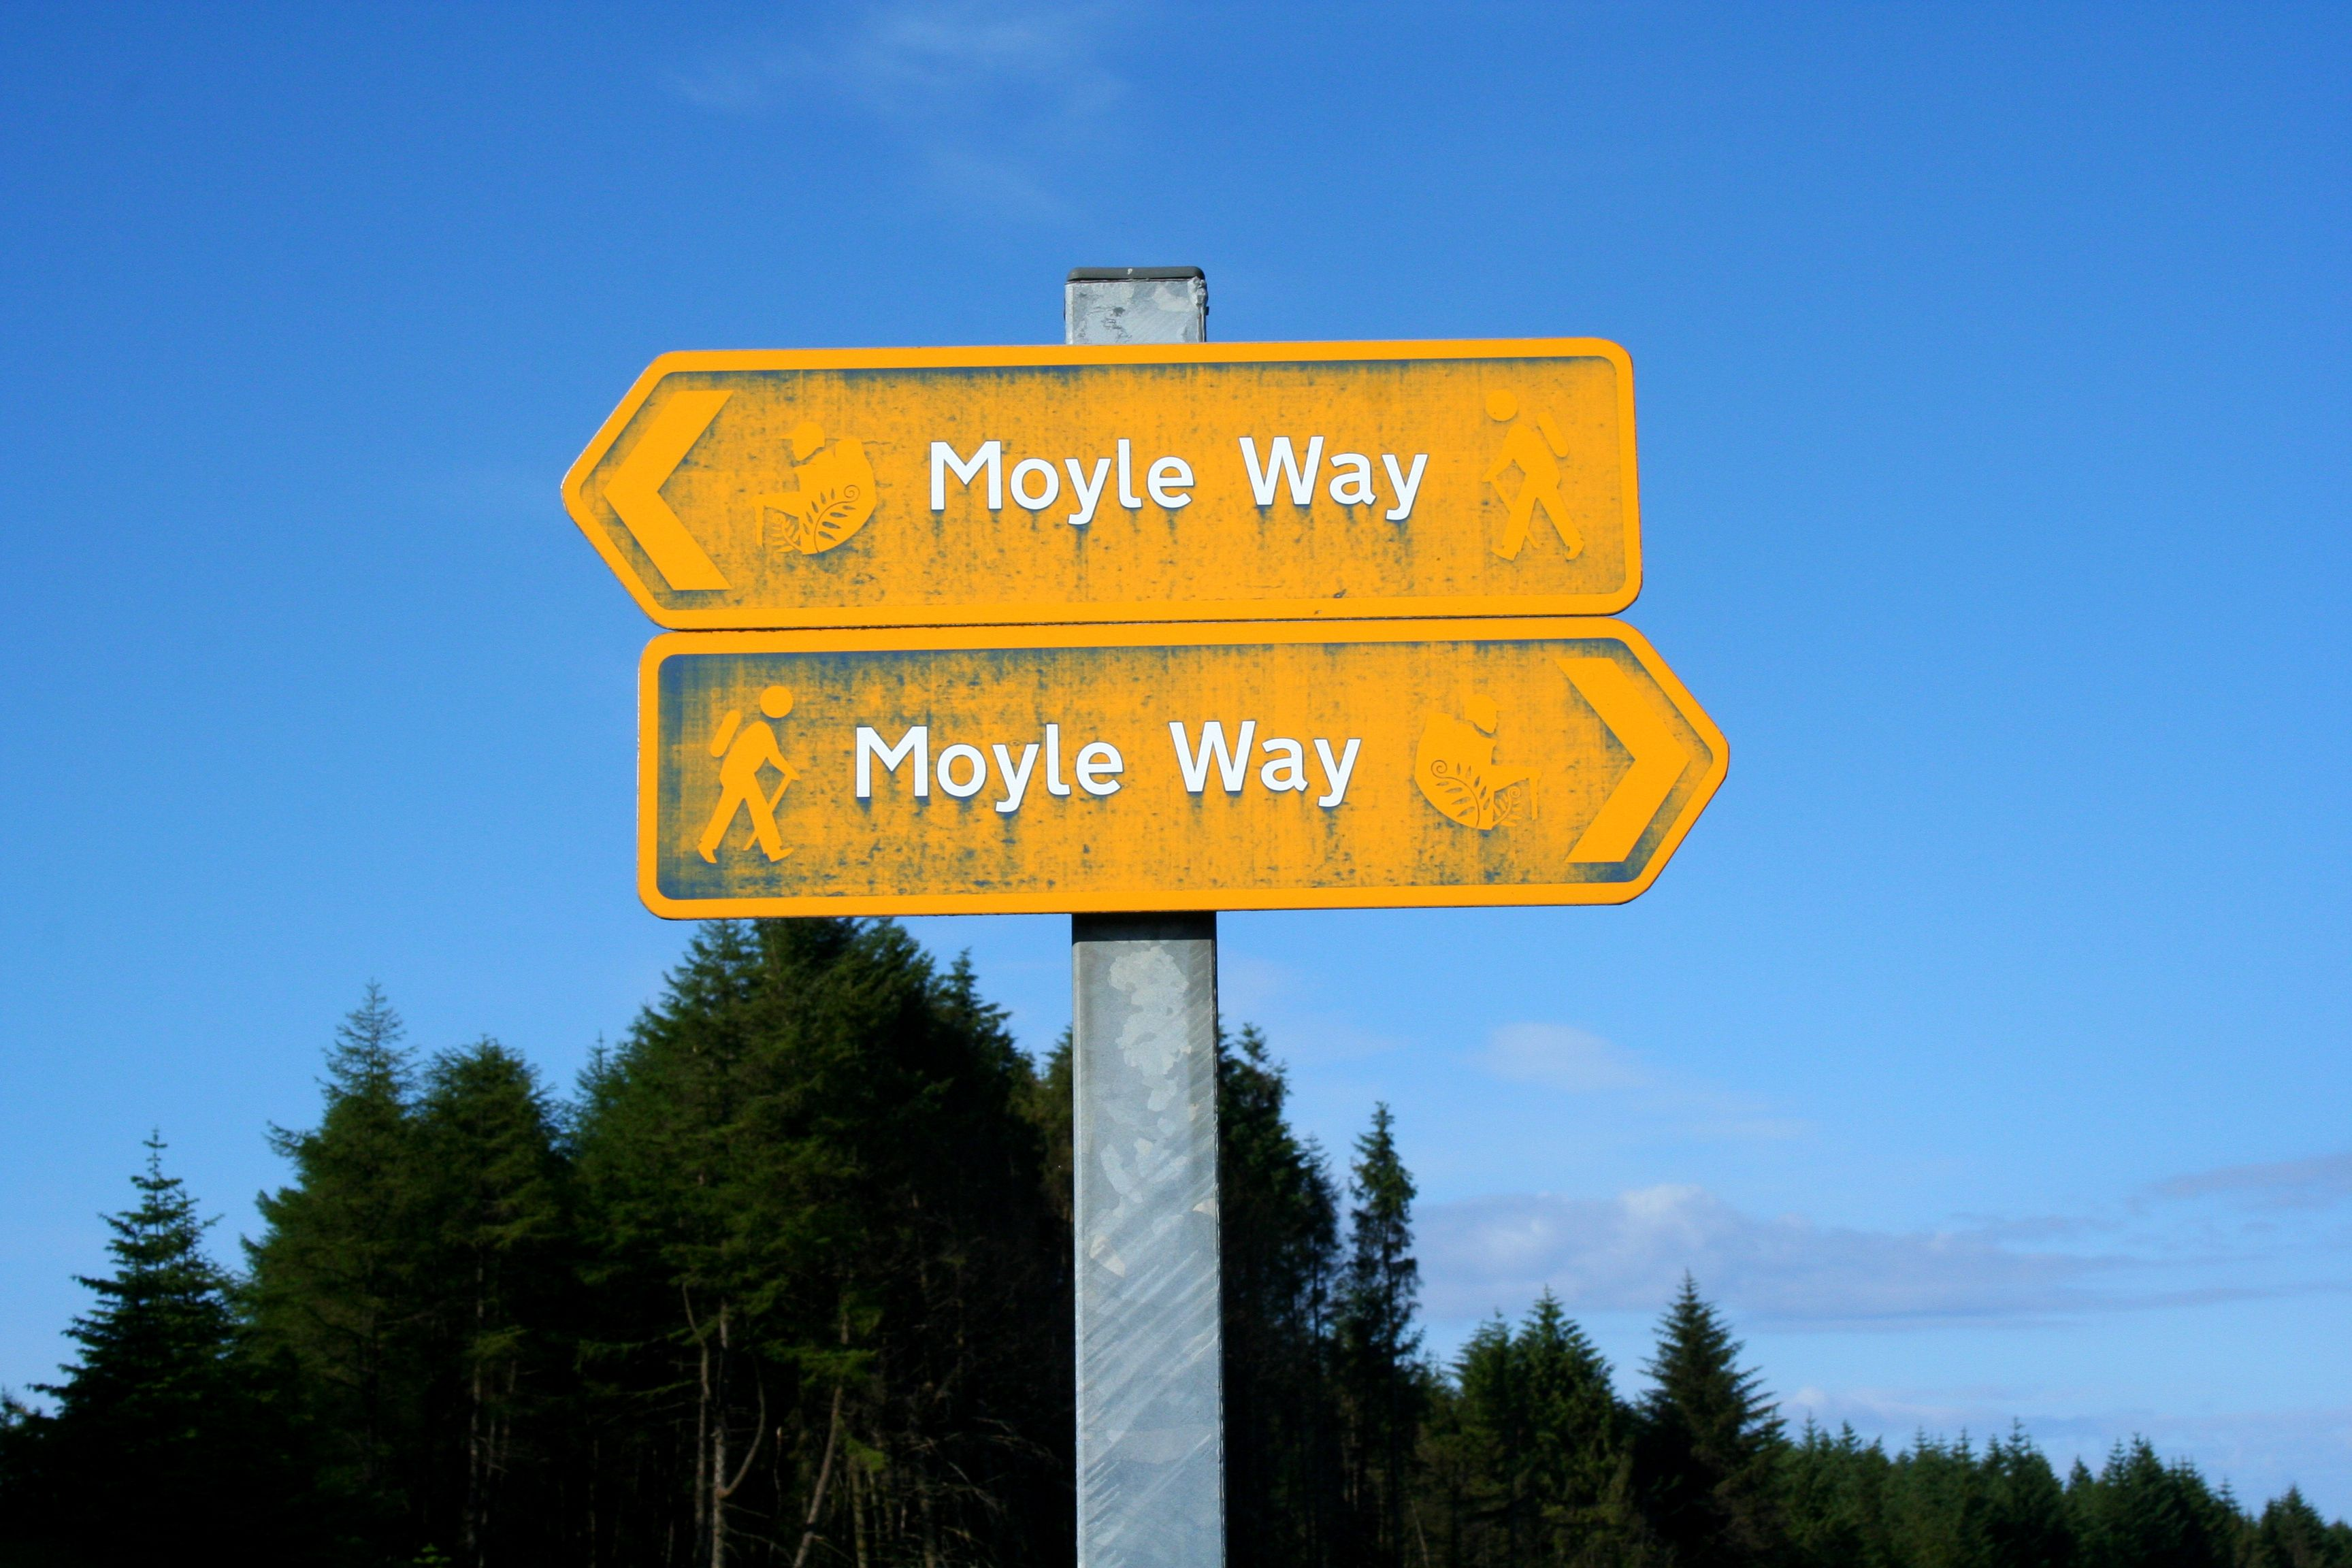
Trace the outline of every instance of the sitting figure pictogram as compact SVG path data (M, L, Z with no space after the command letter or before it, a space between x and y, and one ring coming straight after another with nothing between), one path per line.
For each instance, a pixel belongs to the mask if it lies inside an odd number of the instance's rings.
M862 441L843 437L826 445L824 429L814 422L803 421L789 435L796 489L761 494L757 500L763 510L783 514L783 543L803 554L815 554L838 545L858 531L874 511L877 498L875 474Z
M1498 766L1493 758L1494 734L1500 720L1496 705L1484 695L1472 694L1463 703L1467 720L1443 713L1431 713L1419 738L1413 775L1423 795L1439 812L1456 823L1485 832L1524 816L1535 816L1535 771Z

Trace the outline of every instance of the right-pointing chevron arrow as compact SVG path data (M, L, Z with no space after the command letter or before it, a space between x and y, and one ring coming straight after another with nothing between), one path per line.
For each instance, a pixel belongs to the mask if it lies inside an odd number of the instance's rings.
M1616 863L1625 861L1680 778L1689 760L1681 741L1617 663L1603 658L1556 658L1563 672L1633 758L1633 764L1574 846L1568 858L1578 863Z
M688 390L674 393L654 416L626 458L619 463L604 487L604 498L672 588L682 590L727 589L729 582L659 493L663 486L732 394L723 391Z

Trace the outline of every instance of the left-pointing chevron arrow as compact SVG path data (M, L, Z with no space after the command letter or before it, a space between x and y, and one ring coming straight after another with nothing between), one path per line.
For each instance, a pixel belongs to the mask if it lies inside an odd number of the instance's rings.
M674 590L722 590L729 586L726 577L662 497L661 488L712 422L731 394L724 391L690 390L675 393L655 413L627 457L619 463L604 487L605 499L648 558Z

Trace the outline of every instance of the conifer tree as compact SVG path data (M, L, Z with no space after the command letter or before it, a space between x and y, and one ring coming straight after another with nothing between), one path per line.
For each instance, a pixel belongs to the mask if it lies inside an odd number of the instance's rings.
M288 1435L272 1429L236 1359L237 1333L225 1275L203 1252L205 1221L179 1179L163 1174L161 1137L150 1137L145 1169L131 1179L139 1199L132 1208L108 1217L112 1274L79 1280L99 1297L95 1310L75 1320L68 1333L79 1352L62 1384L40 1386L58 1402L54 1416L34 1417L49 1537L74 1561L113 1563L286 1545L299 1500L274 1497Z
M1418 1305L1418 1264L1412 1254L1411 1209L1416 1188L1395 1147L1392 1115L1385 1103L1376 1105L1371 1128L1358 1141L1351 1172L1349 1243L1337 1316L1338 1359L1349 1424L1347 1479L1355 1527L1352 1560L1374 1564L1401 1563L1407 1546L1408 1499L1416 1462L1426 1375L1420 1361L1421 1334L1413 1322Z
M427 1539L454 1541L459 1563L475 1565L488 1560L504 1518L501 1504L519 1477L538 1480L557 1434L538 1429L551 1407L564 1357L560 1339L570 1267L568 1166L558 1149L553 1111L528 1062L487 1038L432 1061L415 1110L422 1238L415 1271L427 1323L426 1356L435 1378L425 1464L435 1479L425 1511Z
M2352 1568L2352 1528L2340 1521L2330 1526L2305 1500L2297 1487L2291 1486L2285 1493L2267 1504L2252 1530L2247 1561L2250 1568Z
M1740 1347L1715 1310L1699 1297L1695 1282L1688 1277L1662 1322L1654 1358L1646 1369L1654 1385L1642 1407L1635 1470L1648 1529L1681 1568L1725 1568L1769 1561L1780 1548L1784 1534L1778 1510L1777 1473L1785 1442L1780 1420L1761 1390L1759 1374L1737 1366Z
M1331 1396L1330 1314L1338 1258L1337 1194L1319 1148L1297 1137L1286 1121L1287 1079L1255 1027L1244 1027L1237 1038L1218 1040L1219 1204L1222 1263L1227 1558L1237 1568L1293 1568L1332 1562L1339 1544L1339 1422Z
M1515 1333L1500 1317L1476 1330L1456 1360L1453 1395L1433 1416L1430 1449L1459 1520L1448 1521L1452 1554L1465 1564L1615 1563L1629 1547L1630 1461L1625 1415L1613 1392L1606 1362L1547 1290Z
M415 1072L402 1022L378 985L370 983L360 1005L340 1026L329 1051L320 1123L308 1132L272 1129L271 1146L295 1167L293 1184L257 1200L265 1232L248 1249L252 1309L264 1347L290 1360L310 1390L321 1426L331 1435L331 1486L350 1494L361 1508L391 1519L409 1512L421 1479L404 1458L416 1454L425 1379L418 1355L425 1314L416 1276L424 1247L422 1177L412 1101Z
M1864 1442L1849 1423L1833 1436L1808 1418L1801 1437L1791 1447L1781 1471L1782 1520L1792 1562L1822 1568L1847 1568L1855 1563L1893 1564L1906 1561L1894 1544L1888 1518L1890 1492L1895 1490L1895 1467L1878 1441Z
M1074 1040L1071 1028L1066 1026L1029 1085L1024 1113L1043 1140L1045 1187L1057 1219L1066 1226L1073 1223L1075 1209L1075 1079Z
M1517 1337L1517 1359L1524 1370L1530 1416L1533 1492L1538 1500L1541 1561L1563 1564L1612 1561L1630 1521L1632 1458L1626 1420L1612 1388L1609 1367L1593 1344L1547 1289L1528 1315Z
M2017 1568L2066 1568L2074 1556L2074 1542L2068 1524L2063 1491L2048 1461L2018 1425L2006 1439L1996 1438L1987 1446L1980 1467L1987 1486L1983 1531L1990 1561Z
M1523 1394L1510 1327L1499 1312L1475 1330L1457 1354L1449 1376L1434 1380L1422 1433L1421 1489L1432 1516L1443 1521L1435 1555L1453 1568L1516 1568L1527 1550L1525 1473L1513 1460L1527 1435Z
M2067 1489L2084 1568L2223 1568L2234 1561L2242 1518L2232 1502L2216 1493L2190 1465L2166 1465L2144 1437L2116 1447L2095 1481L2085 1476Z
M294 1167L239 1287L205 1258L198 1211L152 1144L134 1207L110 1220L113 1268L71 1332L78 1355L45 1414L0 1393L0 1563L143 1563L200 1555L384 1568L639 1562L677 1568L1066 1563L1069 1542L1069 1061L1066 1044L1033 1072L962 963L939 967L887 922L808 921L709 925L619 1050L598 1054L574 1108L553 1104L521 1058L488 1040L416 1066L375 988L336 1035L319 1126L275 1137ZM1331 1173L1287 1121L1288 1084L1254 1029L1219 1046L1229 1545L1234 1568L2352 1568L2352 1531L2291 1490L2251 1519L2228 1491L2137 1440L2063 1486L2021 1429L1983 1446L1922 1436L1901 1451L1811 1426L1791 1445L1720 1317L1687 1281L1662 1324L1648 1395L1627 1406L1591 1342L1551 1296L1475 1332L1445 1377L1422 1362L1409 1175L1385 1106L1355 1147L1344 1247Z
M1034 1501L1040 1485L1067 1494L1056 1457L1067 1455L1068 1378L1035 1373L1067 1352L1066 1247L1047 1207L1027 1064L961 964L940 975L901 929L887 923L809 919L705 926L661 999L585 1087L578 1135L583 1200L597 1259L602 1375L614 1390L604 1428L624 1476L671 1478L688 1511L678 1522L646 1493L635 1513L654 1533L602 1545L611 1555L659 1555L681 1521L698 1561L718 1568L774 1530L787 1557L814 1550L985 1557L1010 1552L1007 1537L1041 1527L1066 1542L1067 1513Z

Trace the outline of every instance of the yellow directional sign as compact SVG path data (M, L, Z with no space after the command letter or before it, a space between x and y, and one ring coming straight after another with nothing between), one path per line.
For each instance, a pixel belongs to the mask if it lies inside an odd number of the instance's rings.
M563 484L567 510L650 616L672 628L1006 625L1615 613L1636 596L1641 576L1631 363L1617 345L1591 340L673 353L655 361L581 457Z
M647 905L667 917L1621 903L1648 888L1726 774L1724 738L1636 631L1599 618L1307 624L668 635L653 641L641 666L640 882Z

